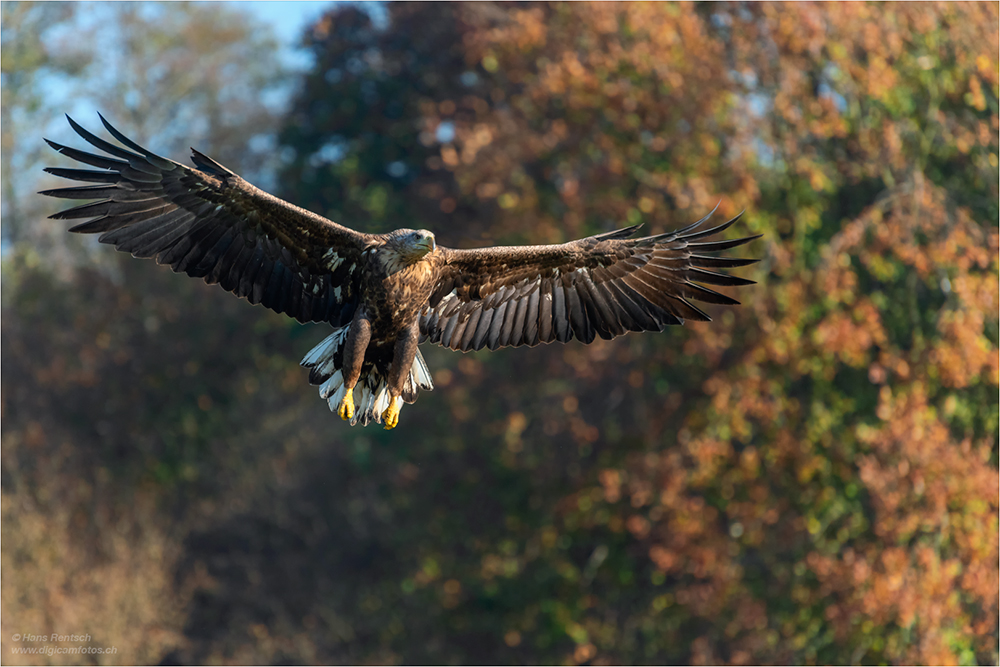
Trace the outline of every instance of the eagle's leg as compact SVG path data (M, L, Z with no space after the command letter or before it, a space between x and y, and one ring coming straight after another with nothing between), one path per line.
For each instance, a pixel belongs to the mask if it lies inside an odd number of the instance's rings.
M387 431L393 429L398 424L399 414L404 400L399 396L390 397L390 401L389 405L383 413L382 418L384 423L384 427Z
M419 337L419 331L416 321L412 326L400 334L395 342L393 357L389 371L388 387L390 395L389 405L381 416L386 430L394 428L398 423L399 414L403 403L401 395L404 383L416 356Z
M361 373L366 350L371 338L371 325L370 321L360 307L352 320L345 344L343 358L342 369L346 391L342 400L337 410L337 414L344 420L351 420L354 416L355 406L353 396L353 389L359 381Z

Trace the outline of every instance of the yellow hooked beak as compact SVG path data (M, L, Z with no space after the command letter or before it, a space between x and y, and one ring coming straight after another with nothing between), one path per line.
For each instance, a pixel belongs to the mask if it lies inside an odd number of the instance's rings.
M428 234L420 239L416 244L416 246L423 249L428 253L433 252L436 248L436 243L435 238L433 234Z

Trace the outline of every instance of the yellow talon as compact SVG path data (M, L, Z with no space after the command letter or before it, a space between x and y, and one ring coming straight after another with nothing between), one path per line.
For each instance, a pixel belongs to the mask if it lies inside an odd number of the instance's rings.
M389 405L383 413L382 416L385 430L390 430L397 426L402 403L403 403L402 398L397 396L392 398Z
M343 420L348 421L352 419L354 414L353 388L347 388L346 392L338 408L337 413Z

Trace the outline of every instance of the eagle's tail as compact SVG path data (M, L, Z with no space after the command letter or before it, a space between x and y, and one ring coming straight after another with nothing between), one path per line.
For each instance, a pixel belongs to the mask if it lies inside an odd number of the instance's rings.
M343 365L343 347L349 329L349 325L337 329L309 352L299 364L310 369L309 380L311 385L318 385L321 398L327 400L331 410L336 411L346 392L342 370ZM381 415L389 405L390 397L388 387L388 361L381 363L379 359L369 360L367 354L354 394L357 407L350 425L355 425L359 420L364 427L373 421L381 423ZM420 389L433 390L433 384L429 370L418 349L416 355L405 381L401 396L406 403L414 403Z

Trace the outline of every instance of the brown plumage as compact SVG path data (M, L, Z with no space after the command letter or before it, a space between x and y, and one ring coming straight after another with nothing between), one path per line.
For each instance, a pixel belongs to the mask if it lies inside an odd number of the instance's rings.
M402 229L388 234L362 234L269 195L210 158L192 150L193 169L158 156L125 137L101 117L106 128L126 149L99 138L68 119L75 132L108 155L98 155L48 142L54 149L97 170L49 168L45 171L89 185L43 191L46 196L95 201L52 215L57 219L89 219L69 231L101 234L100 241L191 275L303 322L329 322L336 330L302 359L322 397L345 419L366 425L374 420L394 428L402 402L415 402L419 389L433 389L430 374L416 345L424 340L460 351L578 340L588 344L597 336L608 339L630 331L660 331L666 325L711 318L690 301L734 305L739 302L702 285L741 286L754 282L714 271L748 265L757 260L706 255L742 245L758 237L705 241L734 224L739 216L715 228L698 230L709 216L679 231L633 239L637 226L554 245L457 250L437 246L430 231Z

